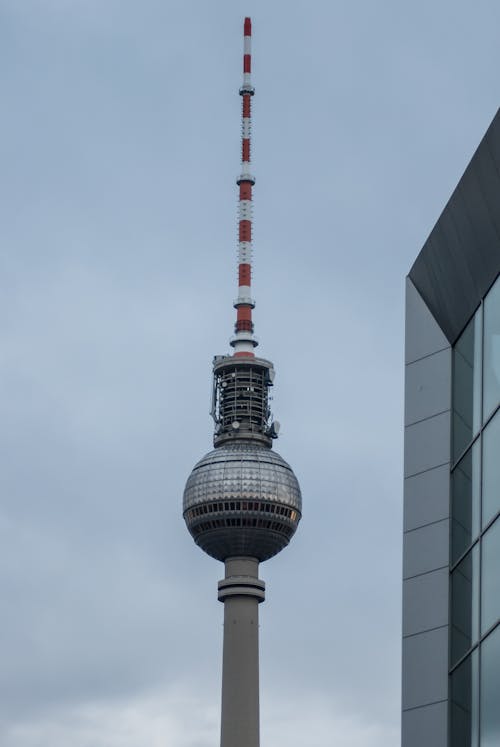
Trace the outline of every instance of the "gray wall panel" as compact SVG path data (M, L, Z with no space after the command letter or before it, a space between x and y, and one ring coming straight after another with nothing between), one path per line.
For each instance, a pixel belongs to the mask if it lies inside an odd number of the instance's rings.
M448 340L411 280L407 279L405 369L405 444L403 583L403 700L402 747L447 747L449 593L449 487L451 379L451 348Z
M428 525L411 531L404 534L403 547L403 578L407 579L416 575L429 572L448 565L449 561L449 519Z
M448 626L403 639L403 673L402 692L403 710L429 704L446 699L448 692Z
M450 409L451 371L451 349L448 348L407 365L405 369L405 425L409 425Z
M450 413L447 412L406 427L404 449L405 477L442 465L450 460Z
M408 478L404 482L404 530L408 531L443 519L448 517L450 504L449 491L450 478L449 464L432 469Z
M449 342L430 312L410 279L406 277L406 300L405 333L405 363L410 363L450 346Z
M447 747L447 702L443 702L402 712L402 743L403 747Z
M446 568L405 580L403 584L403 636L412 635L448 624L448 604L449 596L448 592L449 576L449 571L447 566Z

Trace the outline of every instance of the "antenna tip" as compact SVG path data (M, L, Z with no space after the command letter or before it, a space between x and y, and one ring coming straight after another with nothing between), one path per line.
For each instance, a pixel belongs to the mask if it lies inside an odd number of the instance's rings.
M251 36L251 19L250 17L246 17L244 21L244 35L247 36Z

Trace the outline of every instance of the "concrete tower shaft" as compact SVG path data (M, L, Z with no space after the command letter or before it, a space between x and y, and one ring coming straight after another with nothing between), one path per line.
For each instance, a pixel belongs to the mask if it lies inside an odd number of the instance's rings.
M224 605L223 679L222 694L221 747L258 747L260 726L259 703L259 604L265 600L265 583L258 578L258 560L246 557L236 557L225 561L225 578L218 584L218 598Z

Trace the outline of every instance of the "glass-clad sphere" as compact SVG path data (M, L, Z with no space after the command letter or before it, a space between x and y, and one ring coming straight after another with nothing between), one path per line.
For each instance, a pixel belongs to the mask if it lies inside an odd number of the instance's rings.
M262 561L276 554L288 544L296 529L301 517L301 494L298 482L291 468L281 456L271 449L251 441L240 441L226 444L211 451L196 464L186 483L183 501L183 514L188 528L196 543L208 554L222 561L229 557L250 556Z

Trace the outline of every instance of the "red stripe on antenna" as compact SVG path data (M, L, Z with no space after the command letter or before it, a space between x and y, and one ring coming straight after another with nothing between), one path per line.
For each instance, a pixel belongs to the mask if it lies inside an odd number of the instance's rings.
M248 119L251 115L251 97L249 94L245 94L244 96L243 94L243 117Z
M252 184L249 182L241 182L240 187L239 200L252 200Z
M244 21L244 35L247 36L251 36L251 19L250 17L246 17Z
M251 286L251 268L250 264L245 263L239 265L239 286Z
M237 321L247 321L251 322L252 316L252 310L250 306L240 306L237 310Z

